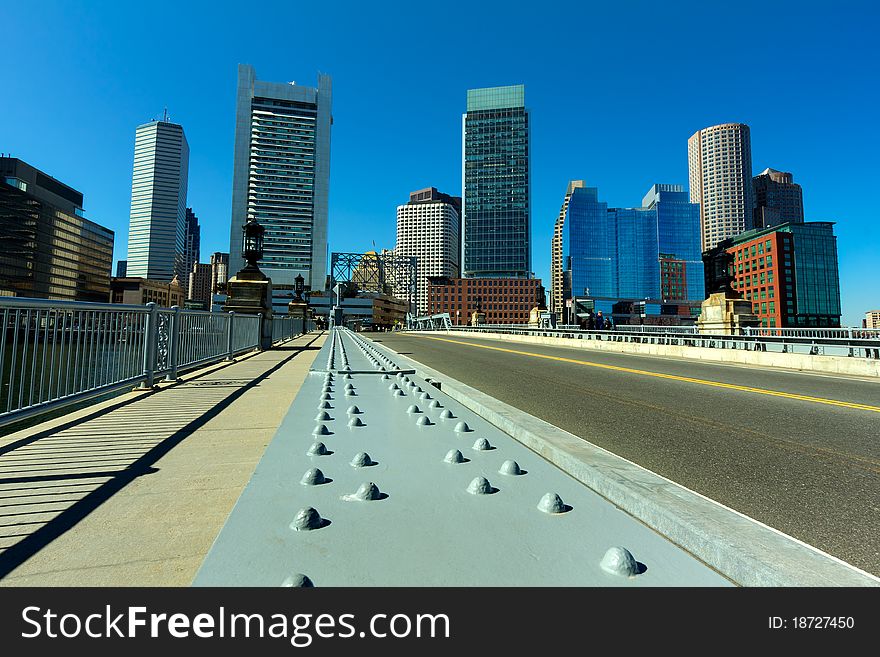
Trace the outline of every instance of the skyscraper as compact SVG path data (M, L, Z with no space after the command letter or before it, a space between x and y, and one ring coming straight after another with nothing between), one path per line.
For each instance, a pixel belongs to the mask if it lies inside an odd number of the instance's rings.
M287 83L274 83L257 80L253 67L239 64L230 245L230 266L233 272L245 265L241 254L242 228L250 217L265 227L263 259L258 263L263 272L272 279L275 310L286 312L286 305L292 297L295 277L302 273L308 290L317 291L325 288L327 261L327 240L331 115L331 77L319 74L317 88Z
M185 240L183 257L185 270L185 278L180 279L181 284L185 289L189 290L189 280L193 272L193 266L200 261L200 228L197 216L193 212L191 208L186 208L185 221Z
M551 247L551 289L549 309L557 315L557 320L561 322L563 318L564 296L563 292L564 286L563 245L563 233L569 202L574 189L586 186L582 179L569 182L564 200L555 224Z
M526 278L531 272L530 235L530 176L529 113L525 108L524 85L467 90L467 111L463 117L463 273L465 277Z
M561 227L560 273L555 272L562 284L558 305L564 319L573 320L573 314L565 312L568 300L583 297L593 300L596 308L609 313L616 301L651 301L659 307L663 302L703 301L704 295L703 265L700 247L698 205L688 202L686 193L680 185L653 185L644 198L641 208L611 208L599 200L597 188L583 186L581 181L573 181L566 194L565 215L558 223Z
M185 217L187 190L189 147L181 125L155 120L136 128L128 250L127 276L169 282L176 276L182 282L186 277L184 262L185 234Z
M215 294L218 290L218 286L225 286L228 279L229 259L229 253L215 252L210 256L211 274L211 292Z
M434 187L411 192L409 203L397 207L397 238L395 255L416 257L417 289L417 311L420 316L428 313L428 277L455 277L459 275L460 257L460 220L461 198L441 193Z
M804 214L802 190L800 186L793 182L793 174L768 168L752 179L755 200L754 217L754 228L767 228L785 223L804 223Z
M676 272L681 280L676 284L677 294L671 289L668 294L661 293L662 299L671 299L701 301L705 299L705 279L701 248L699 206L688 201L688 195L680 185L658 184L651 187L642 202L642 207L657 210L658 246L661 264L665 263L667 272ZM664 279L661 275L661 286Z
M700 218L702 250L707 251L723 240L741 233L752 228L753 214L752 170L749 127L745 124L729 123L709 127L696 132L688 140L690 202L700 204Z

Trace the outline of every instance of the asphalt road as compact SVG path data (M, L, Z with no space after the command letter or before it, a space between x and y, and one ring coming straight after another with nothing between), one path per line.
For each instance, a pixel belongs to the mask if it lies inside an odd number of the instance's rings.
M732 508L874 574L880 575L880 382L865 379L716 364L679 359L620 354L458 336L398 334L368 334L386 346Z

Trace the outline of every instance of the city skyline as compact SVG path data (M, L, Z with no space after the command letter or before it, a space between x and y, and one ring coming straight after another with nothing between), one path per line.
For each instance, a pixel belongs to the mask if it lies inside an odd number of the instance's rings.
M123 8L101 11L70 7L47 12L40 23L15 7L3 10L10 23L22 27L10 34L13 48L25 33L46 38L94 20L89 28L116 57L97 61L79 55L61 63L41 52L28 71L3 71L4 87L16 98L34 97L32 101L17 103L0 135L0 147L84 191L89 202L86 216L117 231L114 262L125 258L131 170L130 131L168 105L172 121L183 124L192 150L189 204L197 210L203 227L203 253L228 250L235 101L235 66L248 61L268 80L313 80L319 71L334 76L334 129L330 203L330 251L358 251L394 245L394 210L408 190L433 186L453 194L460 193L461 121L465 89L515 84L528 86L532 128L532 271L549 284L549 243L567 181L580 178L602 190L603 198L614 207L638 207L638 192L656 180L687 184L686 139L696 130L726 122L740 122L751 126L753 176L768 167L792 172L803 189L806 221L835 221L839 243L844 324L857 325L867 310L880 306L880 293L869 284L878 239L877 224L855 199L841 197L849 166L870 173L878 166L868 158L870 148L832 134L835 128L867 119L873 92L858 80L871 74L864 58L850 56L860 50L865 21L843 22L808 9L793 17L780 8L754 4L753 9L784 15L794 29L766 44L753 38L744 44L753 60L786 56L790 74L772 99L744 92L774 78L772 73L741 65L739 79L716 80L705 74L720 62L693 61L689 56L712 41L698 34L689 44L668 37L689 32L685 7L657 9L644 4L636 18L608 8L570 8L571 24L583 13L606 25L627 23L646 40L621 59L602 58L584 91L566 91L572 101L602 97L603 103L560 102L559 85L579 68L568 59L576 50L551 43L540 29L558 20L560 11L537 19L535 42L502 61L484 56L502 41L508 18L485 34L485 43L465 59L444 58L417 43L407 63L396 60L396 48L382 43L413 15L389 19L369 36L359 35L365 17L354 14L334 22L334 40L353 42L336 52L317 37L301 36L314 52L293 57L282 48L262 50L246 39L223 52L200 36L183 51L164 30L157 38L172 47L167 56L181 63L180 69L147 70L147 58L125 45L121 26L131 15ZM63 88L83 111L43 115L46 97L33 91L57 63ZM658 77L639 60L652 42L648 30L657 20L666 30ZM608 100L610 93L638 87L641 92L659 91L652 102L637 108ZM811 79L837 72L846 61L846 72L825 81L834 100L809 104ZM700 92L666 91L663 78L673 66ZM415 71L436 65L440 80L424 88L411 83ZM215 37L229 34L234 26L210 15L201 28ZM608 46L607 36L584 47L584 59ZM190 8L181 8L183 22L201 14ZM380 73L363 75L365 63L382 67ZM137 88L121 83L132 75L142 77ZM406 146L420 146L420 153L399 157ZM310 10L307 20L322 20L322 10ZM80 125L101 125L100 136ZM99 102L84 100L101 88ZM826 49L812 48L821 34ZM700 8L708 17L719 9ZM721 28L729 39L734 30Z

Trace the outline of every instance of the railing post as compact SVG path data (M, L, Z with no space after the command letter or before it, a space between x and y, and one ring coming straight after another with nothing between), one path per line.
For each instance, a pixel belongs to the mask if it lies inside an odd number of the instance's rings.
M227 354L225 360L228 362L234 361L233 352L233 327L235 312L230 310L228 314L227 331Z
M149 311L146 322L145 331L144 349L143 370L144 380L141 385L141 388L152 388L155 384L155 373L157 356L158 340L158 307L155 302L151 302L146 305Z
M175 383L178 379L179 347L181 335L180 324L180 307L175 305L171 307L172 313L169 334L170 345L169 352L169 371L164 379Z

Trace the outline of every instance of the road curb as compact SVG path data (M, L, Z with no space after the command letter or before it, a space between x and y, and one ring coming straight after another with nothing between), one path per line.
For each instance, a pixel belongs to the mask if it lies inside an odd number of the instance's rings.
M880 579L820 550L722 505L574 435L500 401L421 363L374 342L378 348L394 354L399 361L409 362L419 375L440 384L442 391L662 535L669 539L741 586L821 587L880 586Z

